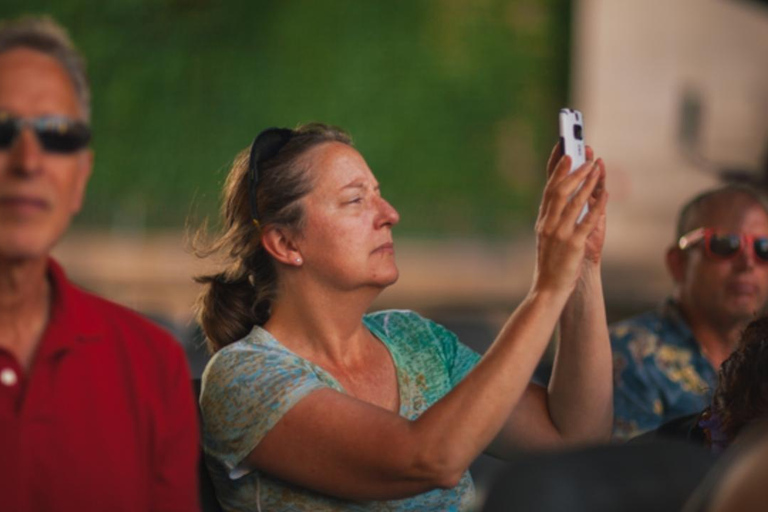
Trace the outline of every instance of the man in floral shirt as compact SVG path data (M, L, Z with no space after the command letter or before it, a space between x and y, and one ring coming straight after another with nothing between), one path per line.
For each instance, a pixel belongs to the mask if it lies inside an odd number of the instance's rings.
M709 404L720 364L729 356L745 326L763 310L768 300L768 202L758 191L741 185L729 185L699 194L682 208L678 219L676 243L667 250L666 263L675 284L673 295L658 308L614 325L610 329L614 360L615 387L614 398L614 438L625 440L658 427L667 421L699 411Z

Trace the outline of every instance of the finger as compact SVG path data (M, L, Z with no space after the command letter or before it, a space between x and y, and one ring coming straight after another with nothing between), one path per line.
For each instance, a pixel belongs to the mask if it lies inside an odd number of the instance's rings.
M587 179L591 172L595 167L595 162L588 161L576 169L566 174L559 182L553 183L552 188L555 190L563 189L570 193L575 193L576 190L583 181Z
M585 154L587 162L588 161L592 161L594 158L594 152L591 146L587 145L585 149Z
M547 173L548 179L554 172L556 167L563 155L562 141L558 140L552 150L548 159L547 168Z
M579 190L573 195L571 199L565 207L562 214L562 223L569 226L575 224L578 217L591 196L600 180L600 168L591 163L586 169L580 168L580 171L587 170L589 173Z
M553 175L545 190L544 196L540 210L540 221L553 230L559 224L564 210L568 205L571 197L576 191L581 183L587 178L592 168L592 164L585 164L572 173L568 174L557 183L556 180L561 169L557 169L555 175ZM569 159L566 155L562 160Z
M604 164L602 159L598 159L595 164L599 169L600 175L600 179L591 196L596 197L599 192L605 187L605 182L607 175ZM592 201L592 198L589 200Z
M607 206L609 195L607 188L603 187L594 204L590 206L590 210L576 229L577 236L582 236L586 238L600 223L605 221Z
M549 211L555 195L554 191L557 185L562 179L562 177L567 176L571 166L571 159L567 156L562 156L557 163L557 164L551 175L549 176L542 195L542 199L539 210L539 220L543 219L548 216Z

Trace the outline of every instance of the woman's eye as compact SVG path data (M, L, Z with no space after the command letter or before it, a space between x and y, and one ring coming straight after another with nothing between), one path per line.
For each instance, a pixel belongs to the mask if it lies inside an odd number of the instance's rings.
M362 201L362 197L356 197L352 199L347 202L351 204L354 203L361 203Z

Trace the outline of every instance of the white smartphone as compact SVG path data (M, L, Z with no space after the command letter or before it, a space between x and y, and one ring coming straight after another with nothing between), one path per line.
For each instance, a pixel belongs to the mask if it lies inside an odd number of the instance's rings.
M586 148L584 140L584 122L582 113L579 110L564 108L559 111L559 132L561 144L564 154L570 156L572 163L570 172L573 172L586 162ZM585 205L576 222L580 223L588 211L588 205Z

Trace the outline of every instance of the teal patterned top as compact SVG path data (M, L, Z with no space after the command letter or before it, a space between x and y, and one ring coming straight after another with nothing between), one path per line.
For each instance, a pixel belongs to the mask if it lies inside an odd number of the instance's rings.
M318 366L294 354L262 328L256 326L245 338L223 348L211 359L204 373L200 402L204 420L203 439L206 461L220 502L225 510L252 511L423 511L427 510L456 511L470 510L474 504L474 485L469 472L465 472L458 485L448 490L438 489L406 499L374 502L355 502L338 499L295 486L262 473L240 467L241 462L291 407L315 389L330 388L345 392L333 376ZM400 397L400 416L413 421L449 391L474 367L480 356L463 344L447 329L410 311L389 310L367 315L363 319L365 326L384 343L390 352L395 365Z

